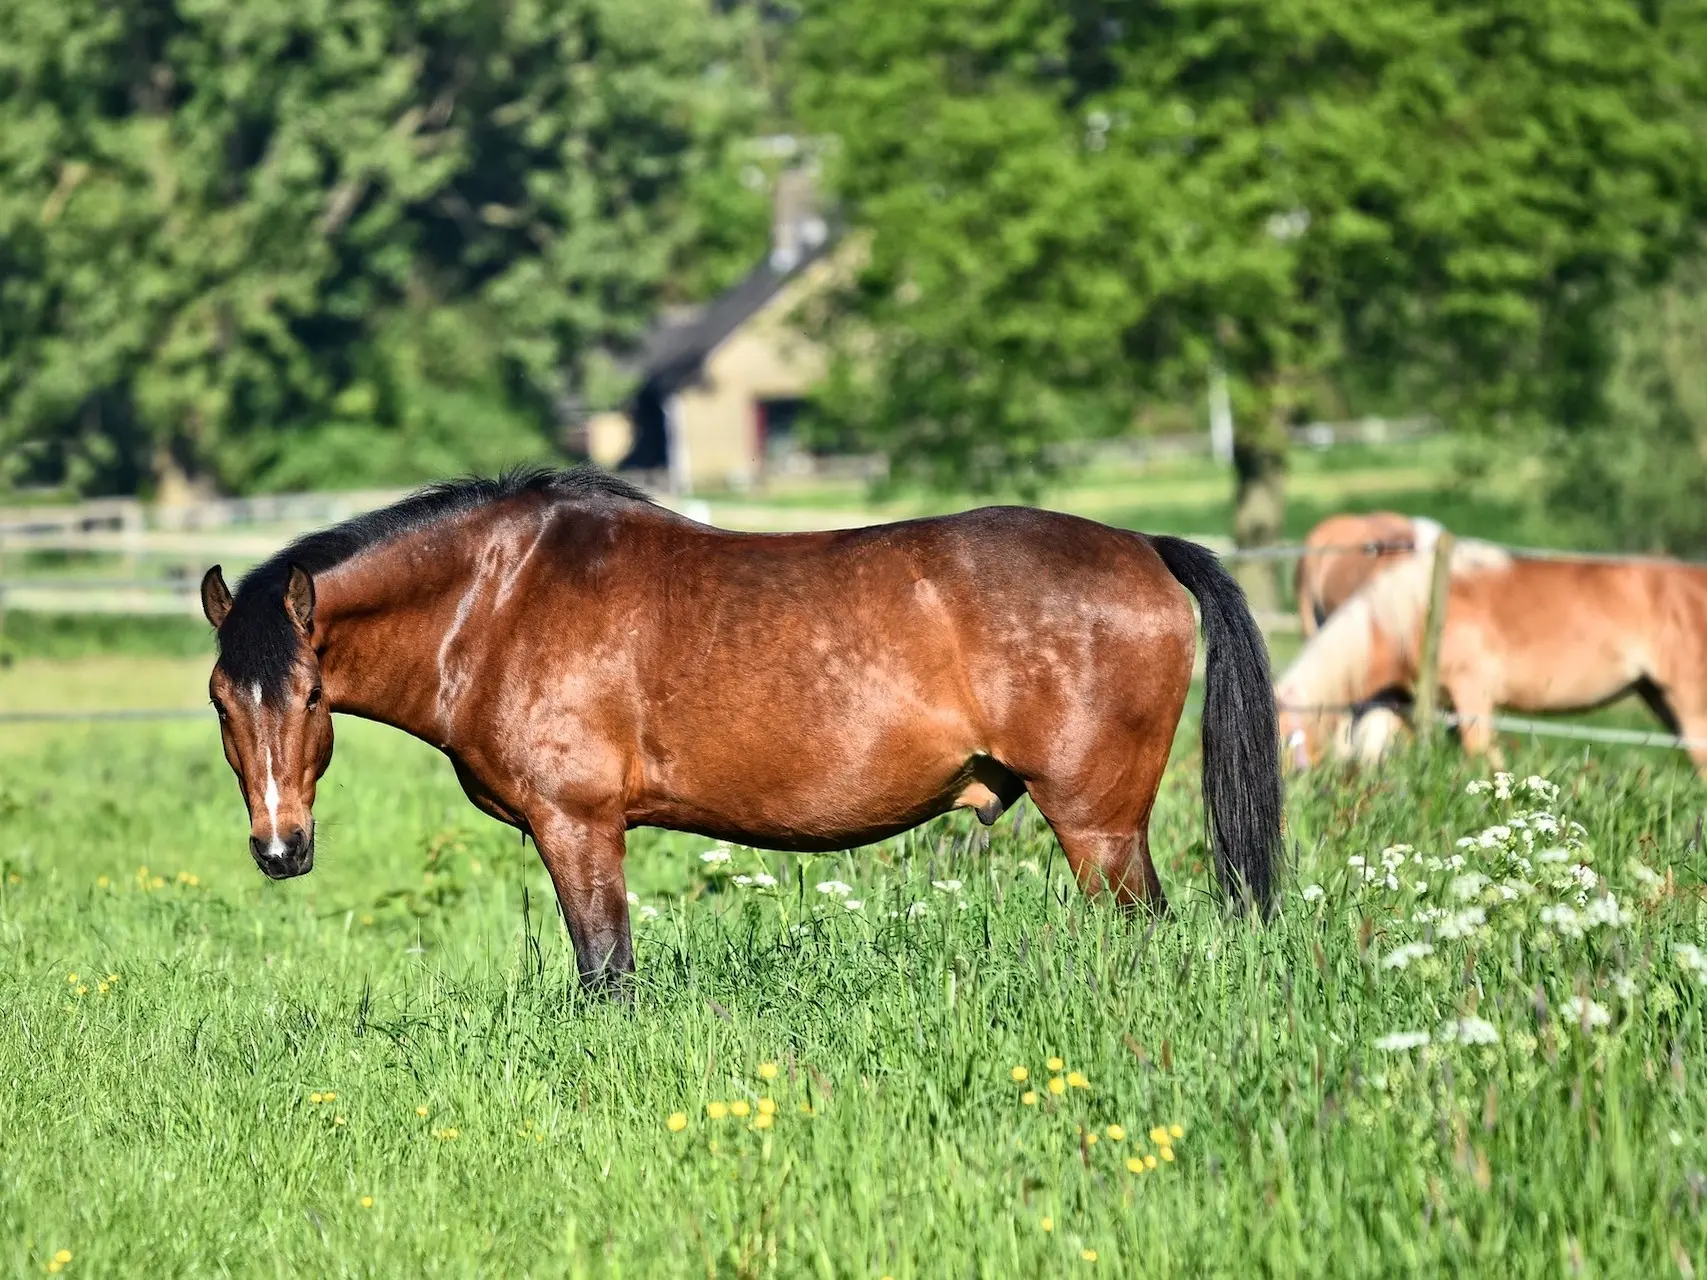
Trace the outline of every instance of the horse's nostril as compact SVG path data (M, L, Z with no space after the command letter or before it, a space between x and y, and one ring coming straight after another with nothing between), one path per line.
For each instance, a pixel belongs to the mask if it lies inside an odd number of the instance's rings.
M249 842L252 856L258 861L262 860L266 853L268 842L258 837L251 836Z

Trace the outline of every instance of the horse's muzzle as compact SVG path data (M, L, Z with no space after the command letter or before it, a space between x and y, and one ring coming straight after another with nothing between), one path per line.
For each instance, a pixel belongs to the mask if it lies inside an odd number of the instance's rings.
M257 866L270 878L278 880L291 878L305 874L312 869L314 856L314 837L312 829L299 828L271 839L250 836L250 849Z

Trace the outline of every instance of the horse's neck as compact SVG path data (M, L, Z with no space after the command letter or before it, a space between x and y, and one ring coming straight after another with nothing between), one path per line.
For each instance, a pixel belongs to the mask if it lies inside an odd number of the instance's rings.
M1283 678L1279 692L1281 700L1302 712L1332 715L1363 702L1390 686L1407 683L1403 652L1365 610L1360 615L1331 619L1328 625L1336 630L1331 634L1321 633ZM1342 631L1352 626L1366 628L1367 639L1353 645Z
M316 618L314 640L320 654L322 685L334 711L386 723L440 746L443 735L443 641L456 626L459 603L465 602L475 582L475 557L466 550L428 557L410 554L400 543L379 547L316 577Z

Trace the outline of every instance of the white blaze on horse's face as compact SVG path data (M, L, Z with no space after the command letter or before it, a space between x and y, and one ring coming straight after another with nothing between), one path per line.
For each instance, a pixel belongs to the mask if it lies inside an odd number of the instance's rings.
M280 688L264 690L256 683L238 684L217 666L210 681L210 694L219 713L223 751L237 779L251 820L250 851L259 868L275 879L304 874L312 867L314 850L314 803L318 780L330 761L333 741L329 711L321 692L318 667L310 650Z

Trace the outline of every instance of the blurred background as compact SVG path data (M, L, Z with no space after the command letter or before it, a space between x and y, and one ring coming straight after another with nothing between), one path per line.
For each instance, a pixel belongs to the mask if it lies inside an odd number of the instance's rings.
M1439 518L1458 533L1558 546L1707 555L1707 6L1658 0L1175 0L1123 3L1082 0L382 0L12 0L0 17L0 661L61 660L92 651L174 658L208 651L193 586L209 562L238 572L296 533L386 501L424 480L522 462L588 459L632 474L667 503L730 528L810 529L1015 499L1242 547L1294 540L1327 513L1387 508ZM42 682L27 664L0 685L0 709L157 703L135 671ZM1258 561L1243 570L1259 608L1284 611L1288 575Z

